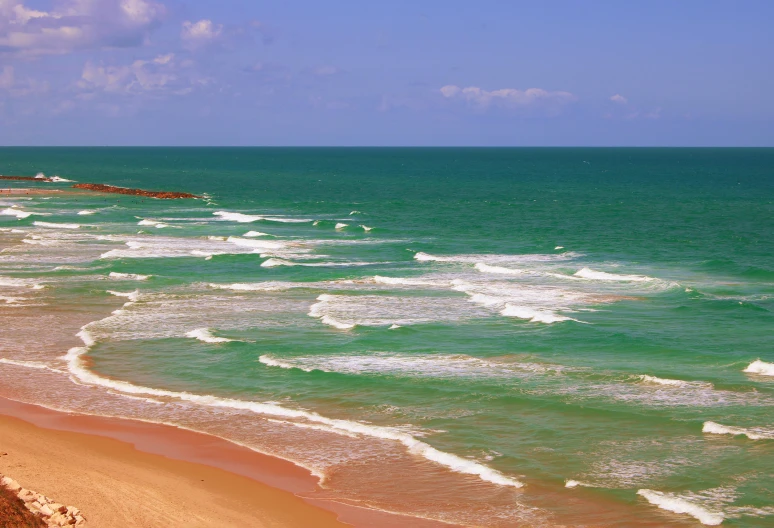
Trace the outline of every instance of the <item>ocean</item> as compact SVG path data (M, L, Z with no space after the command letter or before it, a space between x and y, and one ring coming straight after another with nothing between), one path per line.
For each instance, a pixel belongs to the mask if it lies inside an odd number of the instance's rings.
M202 200L170 200L72 191L70 182L0 182L0 187L59 189L59 194L0 195L0 395L57 409L161 422L210 433L305 466L321 479L320 498L470 526L773 526L774 515L774 149L399 148L0 148L0 173L57 175L64 180L199 194Z

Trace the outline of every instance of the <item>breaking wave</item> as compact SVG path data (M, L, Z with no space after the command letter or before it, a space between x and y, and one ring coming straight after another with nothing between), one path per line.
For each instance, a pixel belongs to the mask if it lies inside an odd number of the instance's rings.
M747 428L727 426L711 421L706 421L703 425L702 432L712 434L722 434L735 436L740 435L746 436L751 440L774 439L774 430L771 429L755 427L751 428Z
M704 525L720 525L724 519L723 513L710 511L696 504L691 502L672 493L668 493L647 489L641 489L636 493L645 498L650 503L662 509L680 514L687 514L695 518Z
M774 376L774 363L768 363L759 359L754 361L749 365L745 368L743 372L756 374L768 376Z
M208 343L221 343L232 342L236 340L226 338L213 336L211 332L208 328L199 328L186 333L186 337L194 338L200 341Z

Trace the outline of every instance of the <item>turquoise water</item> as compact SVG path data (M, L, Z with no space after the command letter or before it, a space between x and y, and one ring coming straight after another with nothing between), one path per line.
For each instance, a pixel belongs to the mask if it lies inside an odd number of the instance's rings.
M0 339L0 388L1 393L57 408L165 422L217 434L308 467L323 480L320 497L476 526L630 525L687 525L770 526L774 521L774 242L774 149L123 149L1 149L0 173L57 175L70 180L203 194L202 200L165 201L89 193L0 197L0 311L5 329ZM70 183L2 182L2 186L68 190Z

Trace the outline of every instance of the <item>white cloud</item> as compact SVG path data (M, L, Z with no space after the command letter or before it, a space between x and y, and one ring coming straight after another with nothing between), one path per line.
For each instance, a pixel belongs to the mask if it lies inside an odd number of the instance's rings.
M446 85L439 90L444 98L455 101L461 101L480 109L484 109L494 106L513 109L536 107L547 109L552 113L557 112L560 107L576 101L577 97L571 93L564 91L549 91L539 88L533 88L522 90L507 88L489 91L473 86L464 88L454 85Z
M116 47L138 46L144 43L149 33L161 20L165 12L164 6L149 0L54 0L51 11L44 11L28 8L22 0L0 0L0 52L29 55L60 54L82 49L98 49Z
M197 47L211 42L217 39L223 33L223 25L220 24L216 25L209 19L203 19L197 22L186 21L182 23L181 38L188 46Z
M625 97L619 94L615 94L609 98L609 100L615 103L620 104L627 104L629 100Z
M138 60L129 65L119 66L109 66L97 65L90 61L85 64L78 87L88 93L99 91L116 94L128 95L152 92L161 92L180 88L174 85L178 78L174 71L173 53L156 57L150 61ZM89 97L81 97L85 99Z

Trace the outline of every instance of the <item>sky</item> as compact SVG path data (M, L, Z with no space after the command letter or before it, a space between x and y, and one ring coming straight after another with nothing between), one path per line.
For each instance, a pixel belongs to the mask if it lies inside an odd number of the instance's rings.
M774 1L727 1L584 1L330 0L326 1L188 0L0 0L0 145L467 146L774 146Z

